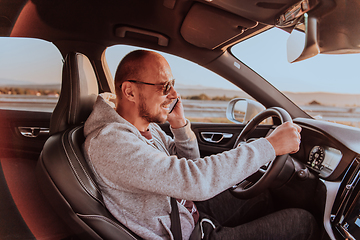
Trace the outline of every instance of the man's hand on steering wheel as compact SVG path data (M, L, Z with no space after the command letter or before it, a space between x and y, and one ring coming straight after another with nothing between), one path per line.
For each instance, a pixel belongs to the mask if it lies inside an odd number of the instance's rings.
M297 152L300 146L300 134L301 128L292 122L292 118L284 109L277 107L272 107L263 111L250 120L242 130L239 135L234 145L234 148L239 146L240 143L245 142L250 138L251 134L263 120L269 117L275 117L279 119L282 124L279 126L268 136L266 138L274 148L277 157L272 161L268 165L265 170L261 169L256 173L241 182L230 189L230 192L236 197L244 199L253 197L259 194L268 188L271 187L274 181L282 171L290 177L294 169L284 168L289 158L289 154Z
M266 139L270 142L274 149L277 156L278 156L290 153L295 153L299 150L301 137L300 135L301 129L301 127L296 124L290 122L286 122L276 128Z

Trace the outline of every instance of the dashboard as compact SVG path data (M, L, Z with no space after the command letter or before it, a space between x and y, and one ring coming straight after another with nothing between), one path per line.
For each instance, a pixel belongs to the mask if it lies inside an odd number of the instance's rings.
M296 159L301 159L314 174L319 176L321 179L329 181L341 181L341 179L354 159L360 154L360 129L343 125L322 121L310 119L297 118L293 121L302 127L300 151L295 156Z
M328 186L332 184L336 186L335 192L327 188L327 195L324 218L324 225L331 239L360 239L360 129L332 123L308 119L294 119L295 123L299 124L302 128L301 136L302 136L300 151L294 155L295 159L302 161L313 174L318 176L323 183ZM328 229L325 224L328 224ZM332 193L334 195L329 197Z

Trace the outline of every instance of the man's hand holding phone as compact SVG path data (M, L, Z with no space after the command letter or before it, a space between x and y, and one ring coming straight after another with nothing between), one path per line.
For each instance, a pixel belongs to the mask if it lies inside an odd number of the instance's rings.
M170 105L170 109L169 114L171 114L179 100L179 97L175 99Z
M180 96L178 94L178 97L170 104L170 108L167 120L170 124L172 128L179 128L185 126L186 122L185 116L184 115L184 111Z

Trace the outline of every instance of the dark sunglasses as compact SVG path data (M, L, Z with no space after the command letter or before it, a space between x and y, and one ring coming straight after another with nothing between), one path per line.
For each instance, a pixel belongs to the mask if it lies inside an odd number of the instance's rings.
M144 82L133 80L125 80L127 81L135 83L143 84L147 85L158 86L163 86L163 95L165 95L169 94L169 93L171 89L171 87L174 87L175 81L175 79L171 79L173 80L170 80L164 83L156 84Z

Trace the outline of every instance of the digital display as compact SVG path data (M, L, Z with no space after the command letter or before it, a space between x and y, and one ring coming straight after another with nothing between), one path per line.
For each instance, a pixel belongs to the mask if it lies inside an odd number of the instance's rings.
M322 174L320 175L326 176L330 175L337 166L339 163L342 157L342 153L338 150L330 147L314 146L310 152L309 154L309 158L307 163L311 166L310 167L316 170Z
M325 155L323 163L322 162L323 167L325 167L331 170L332 171L336 168L342 157L342 155L340 151L336 149L328 147L326 148L325 149Z
M350 236L354 237L354 239L360 239L360 201L359 196L356 201L353 203L355 203L353 207L350 212L346 216L342 225L342 228L352 235Z

